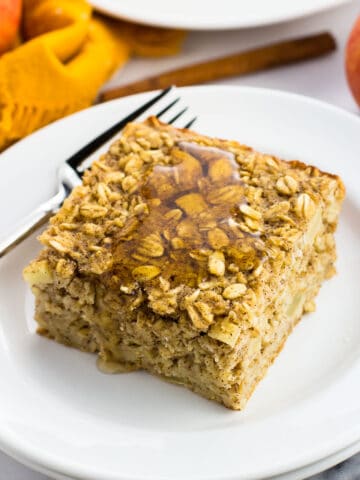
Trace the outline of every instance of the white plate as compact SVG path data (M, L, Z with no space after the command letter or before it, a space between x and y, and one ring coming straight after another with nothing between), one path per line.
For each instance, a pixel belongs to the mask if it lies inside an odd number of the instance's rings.
M319 461L295 470L282 474L278 476L270 477L266 480L303 480L325 471L357 454L360 450L360 442L355 442L355 443ZM28 463L27 466L55 480L75 480L58 472L57 472L46 469L44 467L37 465Z
M349 0L259 0L223 0L219 1L199 0L183 0L179 1L159 0L89 0L93 6L104 13L135 22L163 27L168 27L199 30L215 30L252 27L281 22L298 18L328 9L345 3Z
M325 284L318 298L318 310L299 324L264 381L260 384L244 412L233 412L197 396L186 390L140 372L119 376L107 376L97 371L94 356L63 347L34 334L32 297L20 278L22 268L40 249L34 237L0 262L0 377L2 381L0 400L0 447L25 462L74 477L101 480L105 479L240 480L250 480L291 471L333 454L360 439L360 297L358 290L360 279L360 193L359 188L360 118L315 100L286 93L259 89L219 86L183 88L181 94L199 116L197 128L200 132L236 139L262 150L288 158L296 158L342 175L348 190L337 237L339 254L338 275ZM14 221L52 193L55 185L55 166L77 148L140 103L151 93L107 103L79 113L49 126L16 145L1 156L0 197L0 231L4 232Z

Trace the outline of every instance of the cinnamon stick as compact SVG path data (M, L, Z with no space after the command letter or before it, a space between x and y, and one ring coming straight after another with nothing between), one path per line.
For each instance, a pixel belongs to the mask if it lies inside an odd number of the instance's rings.
M170 71L122 86L110 89L101 94L100 101L104 101L145 91L165 88L171 85L182 86L192 85L216 80L237 75L242 75L257 71L268 69L317 57L331 52L336 49L336 43L334 38L328 31L318 34L279 42L266 46L260 47L228 56L194 64Z

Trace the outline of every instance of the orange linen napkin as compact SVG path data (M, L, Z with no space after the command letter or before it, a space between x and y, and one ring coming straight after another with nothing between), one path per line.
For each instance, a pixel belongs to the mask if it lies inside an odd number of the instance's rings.
M124 64L132 53L155 55L176 53L180 47L184 36L183 32L150 28L106 20L101 17L93 17L90 7L85 0L25 0L23 26L25 43L0 57L0 150L37 129L59 118L88 106L92 104L100 87L116 69Z

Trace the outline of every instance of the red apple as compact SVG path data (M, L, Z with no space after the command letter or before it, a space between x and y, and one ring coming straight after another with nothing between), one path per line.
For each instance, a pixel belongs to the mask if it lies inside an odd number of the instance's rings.
M352 92L354 97L360 107L360 16L359 16L353 28L349 37L346 49L346 69L347 79Z
M13 47L16 41L17 35L19 28L21 15L22 5L22 0L0 0L0 55Z

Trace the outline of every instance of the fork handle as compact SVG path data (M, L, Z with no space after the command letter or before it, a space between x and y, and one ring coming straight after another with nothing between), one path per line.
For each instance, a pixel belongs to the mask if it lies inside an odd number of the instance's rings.
M44 225L53 214L60 206L66 197L66 192L64 187L61 187L58 193L35 209L35 210L25 217L9 235L4 239L0 241L0 258L4 256L8 253L15 247L37 230L40 226Z

